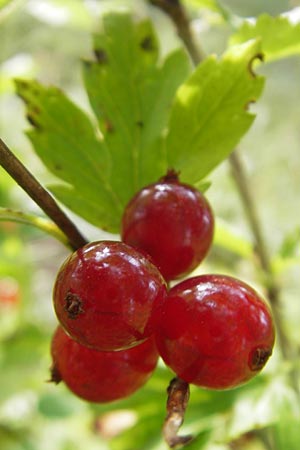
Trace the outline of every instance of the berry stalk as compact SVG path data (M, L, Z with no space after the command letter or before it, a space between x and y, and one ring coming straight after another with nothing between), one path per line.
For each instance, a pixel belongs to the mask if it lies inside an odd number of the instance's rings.
M12 152L4 142L0 138L0 164L4 169L19 185L30 197L59 228L67 238L70 247L75 250L81 247L87 243L86 239L81 234L73 222L69 219L50 194L39 182Z
M46 218L26 213L8 208L4 208L0 207L0 221L20 223L27 225L33 226L48 234L52 236L64 244L64 245L69 246L68 240L66 236L53 222Z
M163 428L163 435L166 442L170 448L187 445L194 437L190 435L184 436L179 436L177 433L183 422L186 408L188 404L189 396L189 384L177 377L172 379L167 390L168 395L167 404L167 416L166 416Z

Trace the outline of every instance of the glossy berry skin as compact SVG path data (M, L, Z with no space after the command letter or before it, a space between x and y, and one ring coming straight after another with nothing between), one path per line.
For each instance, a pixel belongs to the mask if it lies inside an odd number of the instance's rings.
M132 246L147 252L152 258L167 281L179 278L191 272L205 257L211 245L213 237L214 221L213 214L208 202L201 192L186 184L179 182L177 175L171 171L159 182L149 185L137 193L127 205L123 214L121 235L123 241Z
M85 347L79 344L68 336L61 327L57 327L52 340L51 351L53 363L52 368L52 381L57 382L64 381L70 390L76 395L87 401L103 403L109 402L129 396L145 384L156 367L158 355L153 337L133 348L116 352L102 352Z
M160 308L166 294L166 284L157 268L148 258L124 243L115 241L98 241L86 245L75 252L65 261L58 273L54 287L53 294L54 307L59 321L67 333L81 344L98 350L107 351L119 350L131 347L140 343L149 337L153 332L153 313Z
M206 388L219 389L233 388L249 380L262 369L272 352L274 341L274 328L271 313L267 305L252 288L243 282L229 276L217 275L203 275L188 279L178 284L170 290L169 295L165 303L156 335L157 347L165 363L181 378L187 382Z

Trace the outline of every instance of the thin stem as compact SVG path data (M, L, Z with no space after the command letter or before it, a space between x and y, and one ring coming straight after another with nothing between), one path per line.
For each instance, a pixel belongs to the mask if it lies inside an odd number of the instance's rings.
M255 251L262 270L265 277L265 284L268 298L272 306L273 314L277 330L277 337L283 355L285 359L291 358L292 350L281 321L282 314L280 304L280 290L272 270L271 260L269 255L263 235L257 211L244 166L236 151L230 155L229 160L232 174L238 189L240 196L255 242Z
M196 44L191 30L189 20L179 0L149 0L149 3L157 7L166 13L170 17L172 21L175 25L179 37L183 41L188 52L192 60L195 65L199 64L204 57L204 55L198 44Z
M171 381L167 390L168 395L167 404L167 416L166 416L163 428L163 435L166 442L169 446L171 448L177 447L185 445L193 439L193 437L189 435L187 436L179 436L177 433L182 424L184 420L185 411L188 403L189 397L189 384L179 378L175 378L171 380Z
M21 223L27 225L33 226L46 233L52 236L61 242L66 246L70 246L69 242L66 236L53 222L46 218L10 209L11 208L4 208L0 207L0 221Z
M20 186L31 198L60 229L65 234L72 249L76 250L87 243L86 239L80 233L73 222L64 213L50 194L34 177L20 161L11 151L4 142L0 138L0 164L6 171Z
M255 238L256 245L255 249L259 258L261 266L266 274L271 274L271 263L263 236L256 208L254 204L253 197L249 185L243 162L235 150L229 157L229 161L231 168L232 175L236 183L242 200L245 207L245 213L251 227L252 233Z

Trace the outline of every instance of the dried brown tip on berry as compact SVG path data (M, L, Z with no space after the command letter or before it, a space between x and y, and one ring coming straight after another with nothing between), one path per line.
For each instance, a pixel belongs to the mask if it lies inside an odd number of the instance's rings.
M252 353L250 356L249 365L250 369L253 371L258 371L262 369L265 365L272 353L272 350L268 348L256 348Z
M175 170L176 169L169 168L166 175L165 175L159 179L160 182L171 183L175 183L179 182L179 178L180 172Z
M65 304L64 309L68 314L68 318L71 319L76 319L80 314L84 313L84 311L82 307L83 303L80 297L77 295L69 291L66 295L64 301L65 299Z
M49 380L48 381L53 383L58 384L62 381L62 378L60 372L54 362L52 366L50 369L50 374L51 376Z

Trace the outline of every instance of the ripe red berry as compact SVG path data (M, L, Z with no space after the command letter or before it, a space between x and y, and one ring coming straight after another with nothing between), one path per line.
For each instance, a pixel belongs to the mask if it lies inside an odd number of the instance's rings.
M157 268L152 264L148 258L124 243L113 241L100 241L87 244L72 254L64 263L58 273L53 292L54 307L60 323L69 335L83 345L99 350L108 351L125 349L141 343L153 333L153 313L160 308L166 294L166 284Z
M133 348L116 352L102 352L85 347L79 344L68 336L61 327L58 327L53 337L52 342L51 351L53 363L52 368L52 381L57 383L62 380L74 394L90 402L109 402L129 396L146 383L157 365L158 355L153 337Z
M176 279L190 273L205 257L211 245L213 237L214 220L212 210L203 194L191 186L179 182L178 177L174 172L170 171L162 180L144 188L135 195L126 207L123 215L121 235L124 242L148 253L160 270L166 280Z
M263 368L272 352L274 341L274 328L271 313L267 305L252 288L243 282L228 276L216 275L203 275L185 280L172 288L166 301L156 335L158 350L164 361L178 376L187 382L208 388L221 389L232 388L249 380Z

